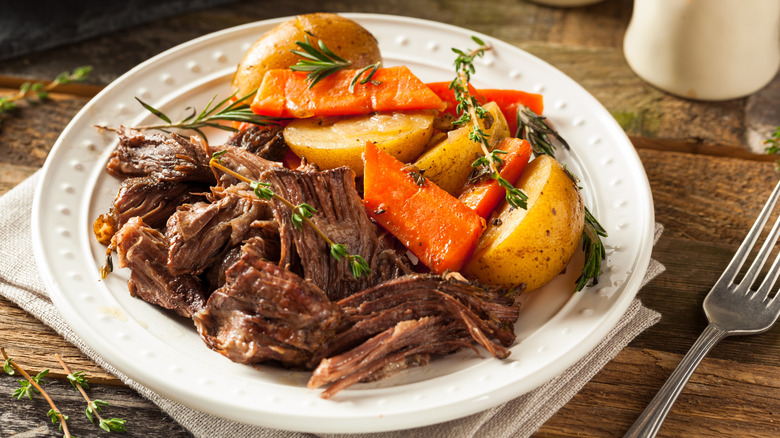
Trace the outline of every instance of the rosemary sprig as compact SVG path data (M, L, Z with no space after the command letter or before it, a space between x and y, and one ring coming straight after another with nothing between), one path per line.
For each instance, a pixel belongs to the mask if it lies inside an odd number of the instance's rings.
M67 373L67 377L72 386L78 390L87 402L87 406L85 413L90 422L94 424L96 419L100 428L108 432L126 432L125 424L126 420L118 418L112 418L108 419L102 418L99 414L103 407L109 406L109 403L101 400L91 400L84 390L89 388L84 372L71 373L68 367L59 355L55 354L56 358L65 372Z
M311 88L317 83L324 78L343 69L350 67L352 63L334 53L326 46L322 40L318 40L319 49L311 44L308 35L305 35L305 42L296 41L296 44L303 50L292 50L291 52L303 58L294 65L289 68L294 71L307 72L307 78L309 82L309 88Z
M18 107L17 101L24 100L30 103L36 103L48 100L50 92L59 86L76 82L81 82L87 79L92 70L92 66L81 66L70 72L63 72L57 75L54 80L47 84L40 82L24 82L15 95L0 97L0 113L11 111ZM0 120L1 125L3 120Z
M306 203L295 205L272 190L268 182L254 181L240 174L225 166L220 162L220 158L227 150L223 150L213 154L208 164L250 185L256 196L261 199L269 200L273 198L280 201L291 209L291 220L295 228L301 230L304 223L312 228L329 246L331 254L338 261L345 257L354 278L370 274L371 270L366 260L358 254L350 254L344 245L333 241L310 219L318 211Z
M506 154L506 151L496 150L490 151L489 136L481 127L479 120L487 117L488 113L470 92L470 85L471 74L475 72L474 60L482 55L491 48L478 38L472 35L472 40L480 46L469 53L456 48L451 49L458 55L454 62L457 75L450 83L449 88L453 90L457 103L456 110L459 116L453 125L464 125L470 123L469 139L480 144L483 155L472 163L478 177L489 174L505 191L505 198L508 204L515 208L527 209L527 195L500 175L499 170L503 163L499 155Z
M571 148L563 137L545 122L546 118L537 114L527 107L520 106L517 112L517 118L518 130L515 137L526 139L531 145L535 155L548 155L554 158L558 144L567 149ZM601 269L601 263L606 257L606 253L602 238L609 237L606 231L591 212L585 207L585 222L583 232L583 249L585 253L585 263L581 274L575 282L575 291L581 291L588 283L597 284ZM570 170L566 169L568 175L577 182L577 177L572 174Z
M291 52L303 58L290 68L294 71L306 72L309 83L309 89L324 78L344 69L352 68L352 62L341 57L336 54L327 47L321 39L318 42L316 48L310 41L307 34L304 42L296 41L296 44L303 50L292 50ZM370 83L376 85L380 84L373 79L376 72L381 65L381 62L376 62L357 71L350 83L349 90L352 94L357 83L363 84ZM363 78L361 78L365 72L370 72Z
M143 101L139 97L135 98L145 109L166 123L141 126L136 126L135 129L142 130L150 130L154 129L169 132L173 129L190 130L194 131L205 140L208 139L201 129L208 127L234 132L238 130L232 126L220 123L226 121L242 122L261 125L267 125L279 123L277 119L255 114L251 110L248 101L255 95L254 91L242 97L235 99L236 92L215 104L216 95L211 99L203 110L199 112L192 107L187 107L188 115L180 121L173 122L171 118L160 110Z
M548 155L554 157L556 149L556 144L562 145L567 151L570 147L563 137L546 123L546 117L537 114L527 107L521 106L516 113L517 127L516 137L526 139L530 144L535 155Z
M26 379L27 387L31 386L40 394L45 398L51 408L47 415L51 420L53 424L59 423L60 430L63 431L64 437L69 438L71 437L67 424L68 417L62 414L56 406L51 398L41 386L39 380L48 373L48 369L40 373L35 377L31 377L26 371L17 364L8 356L3 347L0 347L0 352L5 360L3 368L6 373L12 375L18 372ZM16 396L16 392L13 394Z

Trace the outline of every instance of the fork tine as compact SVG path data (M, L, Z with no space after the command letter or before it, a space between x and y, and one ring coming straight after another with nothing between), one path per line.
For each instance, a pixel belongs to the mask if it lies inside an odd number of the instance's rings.
M717 281L716 285L731 283L736 277L744 262L755 243L771 213L780 195L780 182L778 182L758 217L732 259Z
M747 293L752 285L755 281L769 256L780 234L780 217L779 215L755 259L736 291L743 293ZM771 290L771 283L769 287Z
M780 252L775 258L771 266L769 271L756 292L749 298L753 299L759 297L761 301L767 300L768 296L772 289L780 273Z

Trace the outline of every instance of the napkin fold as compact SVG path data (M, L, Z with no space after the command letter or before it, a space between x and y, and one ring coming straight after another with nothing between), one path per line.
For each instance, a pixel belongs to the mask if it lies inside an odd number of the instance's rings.
M7 298L49 326L107 371L157 405L196 437L217 437L312 438L312 434L262 428L228 420L194 410L159 395L125 375L107 363L75 334L52 303L39 276L32 250L31 219L33 194L40 176L40 170L0 198L0 294ZM459 419L409 430L366 434L361 436L375 438L440 437L444 438L501 437L524 437L533 434L550 417L571 398L608 362L635 337L660 319L660 314L645 307L636 298L617 325L594 350L566 371L537 389L502 405ZM664 266L652 259L641 286L665 270ZM655 240L660 236L663 227L656 225ZM360 436L362 435L321 435L325 437Z

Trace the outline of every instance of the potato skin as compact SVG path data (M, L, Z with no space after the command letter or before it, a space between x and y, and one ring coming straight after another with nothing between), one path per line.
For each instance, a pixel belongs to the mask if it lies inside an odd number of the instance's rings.
M543 155L533 160L526 168L516 186L524 191L529 197L527 210L512 209L506 204L497 215L499 221L491 221L482 237L474 254L462 270L463 275L470 279L489 284L507 287L525 287L526 292L541 287L562 272L578 248L584 225L584 205L576 184L568 175L561 164L549 156Z
M298 16L288 21L281 23L258 39L246 53L233 78L232 85L238 96L245 96L259 87L267 70L278 68L287 68L297 63L300 57L292 53L291 50L300 50L295 41L305 41L307 34L311 43L315 45L321 39L330 50L353 63L352 68L361 68L381 61L381 54L375 37L367 30L352 20L332 13L312 13Z
M469 124L448 132L447 136L429 148L414 164L419 169L424 170L427 178L454 196L458 195L466 183L473 169L472 164L476 158L483 155L481 144L473 141L468 137L473 126ZM491 124L487 128L483 122L482 127L489 136L488 141L492 151L503 139L509 135L509 127L503 114L495 102L489 102L483 106L491 116Z

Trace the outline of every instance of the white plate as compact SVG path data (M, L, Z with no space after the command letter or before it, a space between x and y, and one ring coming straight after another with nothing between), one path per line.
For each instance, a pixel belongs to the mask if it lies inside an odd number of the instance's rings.
M92 126L148 123L154 120L134 99L135 95L177 118L188 105L200 108L216 94L229 95L229 78L248 47L264 32L287 18L253 23L208 35L178 46L137 66L107 87L80 112L65 129L46 162L33 206L33 231L36 259L53 301L75 332L109 363L133 379L167 397L195 409L247 423L283 429L317 432L371 432L415 427L462 417L494 406L532 390L567 369L586 354L612 329L635 295L648 265L652 245L653 207L648 182L635 150L613 118L590 94L555 68L515 47L485 35L438 23L402 17L364 14L344 14L363 24L377 37L387 66L404 63L424 81L447 81L452 78L453 48L475 48L471 36L476 34L495 48L478 61L474 84L479 87L520 89L544 94L547 117L572 144L571 152L561 151L560 158L583 180L585 201L609 233L607 266L599 284L573 295L555 282L526 298L517 327L518 338L509 359L501 361L465 351L374 384L357 384L329 400L319 399L319 391L305 388L308 373L288 371L269 366L251 367L236 364L205 347L189 321L176 318L154 306L130 297L126 285L128 272L116 272L101 282L97 269L104 261L104 248L93 239L91 222L110 206L119 183L102 169L117 138L112 132L98 131Z

